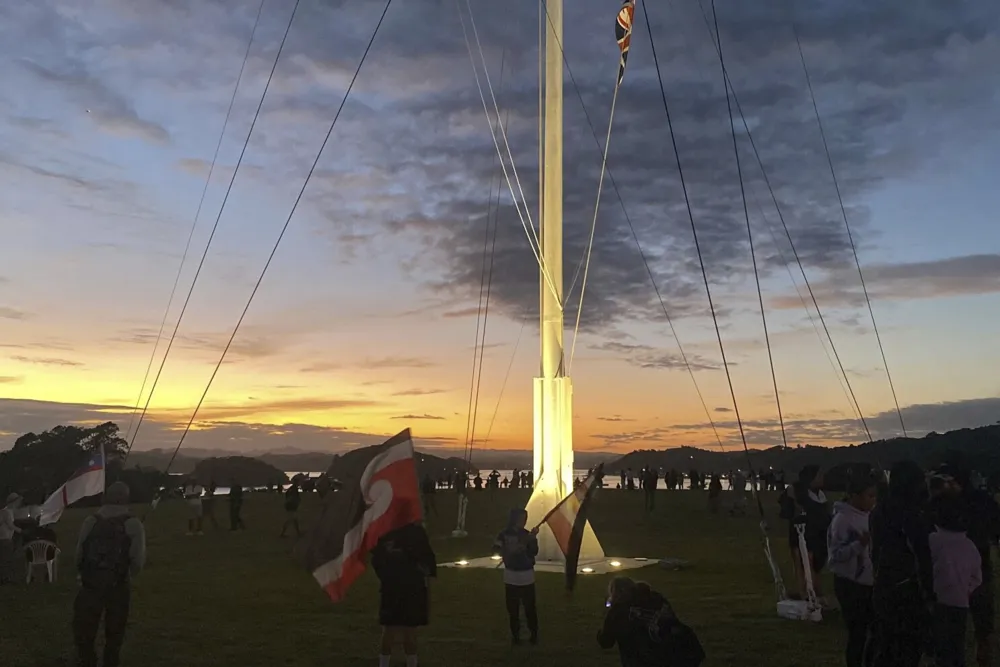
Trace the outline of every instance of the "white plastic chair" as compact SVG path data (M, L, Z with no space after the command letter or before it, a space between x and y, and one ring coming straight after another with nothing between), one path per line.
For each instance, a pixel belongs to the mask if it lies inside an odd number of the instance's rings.
M27 570L26 583L30 583L32 579L33 573L36 567L45 566L48 574L50 583L55 583L57 575L57 563L60 550L55 543L44 540L36 540L31 542L24 547L26 553L30 555L27 566ZM48 553L50 549L54 550L52 559L48 559Z

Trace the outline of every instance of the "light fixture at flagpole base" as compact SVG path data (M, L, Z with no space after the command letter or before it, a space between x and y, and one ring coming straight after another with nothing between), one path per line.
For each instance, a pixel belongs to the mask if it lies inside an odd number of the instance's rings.
M594 560L581 560L577 569L578 573L587 575L616 573L621 571L642 568L657 565L660 561L655 558L608 557ZM495 556L464 559L446 563L439 563L438 567L458 569L488 569L497 570L503 567L500 557ZM535 571L539 573L558 574L563 574L565 570L565 561L538 561L535 565Z

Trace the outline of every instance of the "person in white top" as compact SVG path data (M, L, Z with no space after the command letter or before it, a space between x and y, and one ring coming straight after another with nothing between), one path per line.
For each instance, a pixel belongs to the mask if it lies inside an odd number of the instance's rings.
M187 535L203 535L202 527L203 511L202 501L203 487L193 479L190 479L184 489L184 497L189 506L191 513L188 522L188 530Z
M13 539L16 534L22 531L14 522L14 511L21 507L22 500L20 494L12 493L7 498L6 505L0 512L0 585L12 582L15 552Z

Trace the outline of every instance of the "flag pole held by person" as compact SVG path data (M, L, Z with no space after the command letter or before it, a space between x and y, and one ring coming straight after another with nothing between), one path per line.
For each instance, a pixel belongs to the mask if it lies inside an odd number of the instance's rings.
M599 464L588 476L586 480L548 512L535 528L540 528L543 524L548 526L565 558L566 590L572 590L575 584L584 531L587 524L590 506L594 493L603 483L603 464Z

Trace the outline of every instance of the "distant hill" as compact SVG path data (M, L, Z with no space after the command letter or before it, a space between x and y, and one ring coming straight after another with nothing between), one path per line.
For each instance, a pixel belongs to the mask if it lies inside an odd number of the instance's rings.
M921 438L897 438L841 447L827 447L805 446L784 448L779 446L767 449L750 450L750 462L755 469L781 469L793 474L807 464L818 464L828 469L849 464L866 464L876 467L888 468L892 463L902 460L913 460L925 466L934 465L948 452L960 452L970 464L986 475L1000 470L1000 424L939 434L933 432ZM731 448L724 452L688 447L661 450L637 450L606 464L605 469L608 474L615 474L624 469L631 468L636 471L647 465L667 469L675 468L683 472L696 469L704 473L725 472L747 468L747 457L742 448Z
M418 478L422 479L428 475L435 480L444 479L462 469L468 473L478 471L475 467L468 464L463 459L455 457L444 458L416 451L415 455ZM343 470L346 465L350 465L352 460L367 448L362 448L334 457L327 471L328 476L336 480L343 480Z
M265 463L281 472L311 472L315 473L327 471L335 457L334 453L302 452L300 453L266 453L253 455L251 459ZM192 474L203 460L238 458L233 456L231 452L200 450L192 450L178 455L171 466L171 473ZM163 470L173 454L172 450L156 449L145 451L133 451L128 458L127 466ZM418 452L418 456L427 460L432 476L443 475L445 470L453 470L466 467L461 457L444 457ZM532 453L528 452L525 461L520 467L530 467ZM477 469L473 464L470 469ZM245 484L250 484L241 480Z
M200 484L207 485L212 481L221 486L228 486L233 479L243 486L256 487L275 485L282 485L288 481L288 477L284 472L265 462L258 459L240 456L232 456L220 458L210 458L199 461L195 467L193 475Z

